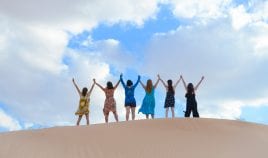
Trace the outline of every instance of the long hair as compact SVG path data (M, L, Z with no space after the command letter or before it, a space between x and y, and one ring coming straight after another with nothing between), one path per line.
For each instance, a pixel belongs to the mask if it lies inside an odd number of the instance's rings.
M150 78L148 81L147 79L146 92L150 93L151 92L153 87L152 80Z
M82 90L82 96L84 96L85 97L88 91L88 90L85 86Z
M169 80L167 81L168 85L168 91L171 91L173 95L175 93L174 89L172 85L172 80Z
M112 82L108 81L107 84L107 89L113 89L113 85Z
M187 86L187 93L190 94L194 93L194 87L192 83L189 83Z
M127 80L127 86L129 87L133 85L133 82L131 80Z

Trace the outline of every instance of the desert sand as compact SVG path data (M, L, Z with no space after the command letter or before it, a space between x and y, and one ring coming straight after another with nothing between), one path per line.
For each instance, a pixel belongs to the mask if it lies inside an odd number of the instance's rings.
M166 119L144 120L104 124L99 124L87 126L59 127L44 129L3 133L0 134L0 158L141 158L145 157L150 158L197 158L264 158L268 158L268 126L238 121L230 120L208 119L178 118L176 119Z

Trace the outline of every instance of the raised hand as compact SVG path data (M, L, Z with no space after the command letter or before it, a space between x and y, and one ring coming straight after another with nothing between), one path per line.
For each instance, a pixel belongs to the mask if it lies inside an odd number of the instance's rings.
M202 81L203 81L204 77L203 75L201 78L201 79L195 87L195 90L197 90Z

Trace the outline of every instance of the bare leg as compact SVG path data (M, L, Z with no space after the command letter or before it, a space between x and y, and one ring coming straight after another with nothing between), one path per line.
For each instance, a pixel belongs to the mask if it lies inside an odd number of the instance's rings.
M109 115L110 114L105 115L105 122L108 123L108 119Z
M166 111L165 115L167 119L168 117L168 112L169 108L168 107L164 109L166 109L165 113Z
M130 120L129 119L130 107L131 106L127 106L126 109L126 121Z
M172 114L172 118L176 118L175 117L174 107L171 107Z
M103 113L105 117L105 122L108 123L109 111L108 112L103 109Z
M118 115L116 111L114 112L113 112L116 122L118 122Z
M86 114L86 117L87 125L91 124L89 122L89 114Z
M75 125L79 126L81 120L83 115L79 115L77 122L77 124Z
M131 107L132 119L133 120L135 120L135 107Z

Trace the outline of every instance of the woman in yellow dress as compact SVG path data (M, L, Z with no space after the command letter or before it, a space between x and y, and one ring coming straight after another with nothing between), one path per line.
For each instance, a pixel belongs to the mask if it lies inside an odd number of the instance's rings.
M86 117L87 125L89 125L89 110L90 96L95 84L95 83L94 81L89 91L88 90L85 86L82 90L82 92L79 88L75 82L74 78L73 77L72 81L76 89L79 94L80 97L79 104L77 111L76 110L75 115L78 115L79 116L77 122L77 124L75 125L79 126L81 120L83 115L87 116Z

